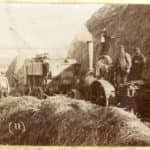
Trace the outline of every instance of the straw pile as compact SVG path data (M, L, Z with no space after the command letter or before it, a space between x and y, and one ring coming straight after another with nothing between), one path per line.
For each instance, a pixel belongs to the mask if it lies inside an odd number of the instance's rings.
M88 48L86 43L87 42L83 41L76 40L74 41L70 44L70 46L68 50L68 57L70 58L74 58L81 64L80 73L82 75L83 75L88 71L89 61Z
M140 47L142 51L147 57L147 65L143 74L144 78L148 79L149 81L150 77L150 73L149 62L149 57L148 55L150 47L149 40L150 42L150 35L148 31L150 31L150 6L148 5L106 5L93 14L93 16L86 22L88 30L92 35L94 42L94 47L95 51L94 56L94 63L98 61L97 60L101 50L100 37L102 31L104 27L105 27L109 35L115 37L115 38L110 41L109 44L109 54L113 59L115 61L116 56L118 52L120 44L124 44L126 47L126 49L131 55L134 54L134 48L136 47ZM78 58L82 55L79 54L82 53L83 49L83 45L84 45L84 55L89 52L85 50L86 46L86 43L82 44L84 43L79 41L75 41L71 44L75 46L70 51L76 51L76 53L72 52L72 54L77 54L72 57ZM85 56L84 61L81 62L88 63L87 59L89 58ZM76 45L80 45L81 46L76 46Z
M0 140L0 144L27 145L72 145L85 146L104 145L150 145L150 129L138 120L134 115L124 111L124 110L118 108L112 107L107 108L98 106L85 101L72 99L59 95L59 96L50 97L45 100L39 100L33 97L10 97L2 99L0 103ZM26 131L17 133L12 129L14 134L10 134L8 127L10 122L18 122L21 121L25 124Z

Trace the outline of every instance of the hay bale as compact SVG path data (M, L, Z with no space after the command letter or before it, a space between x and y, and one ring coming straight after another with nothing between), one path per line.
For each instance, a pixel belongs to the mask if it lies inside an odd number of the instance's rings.
M0 144L35 145L83 145L91 145L89 146L96 145L150 145L150 129L138 120L134 115L124 111L118 108L112 107L107 108L98 106L85 101L72 99L62 96L54 96L50 97L43 101L41 101L33 97L10 97L2 99L0 103L0 140ZM8 128L9 122L19 122L19 120L23 122L27 130L23 133L15 134L10 134Z

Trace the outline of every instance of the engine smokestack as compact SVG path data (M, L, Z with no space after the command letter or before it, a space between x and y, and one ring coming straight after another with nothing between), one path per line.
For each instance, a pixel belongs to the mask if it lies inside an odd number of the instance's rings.
M94 70L93 65L93 59L94 55L92 54L94 54L93 47L93 41L91 40L92 41L87 41L88 48L89 56L89 71L93 71Z

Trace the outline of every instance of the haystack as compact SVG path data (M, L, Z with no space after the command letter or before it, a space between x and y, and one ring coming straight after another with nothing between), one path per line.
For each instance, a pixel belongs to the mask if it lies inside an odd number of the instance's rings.
M150 78L150 72L147 70L150 70L149 65L149 54L150 45L149 43L150 39L150 35L148 31L150 30L150 6L148 5L105 5L105 6L101 8L96 12L93 15L86 23L89 31L92 35L94 42L94 46L95 52L94 57L94 64L97 60L101 50L100 37L102 31L104 27L105 27L109 35L116 37L110 41L109 44L109 54L113 59L115 61L116 56L118 52L120 44L124 44L126 46L126 50L132 55L133 53L134 55L135 47L140 47L145 56L147 56L147 62L148 66L143 74L143 75L148 81ZM85 56L88 51L85 42L77 41L77 40L73 42L71 50L70 50L73 57L78 58L81 56L82 50ZM82 62L87 63L88 63L87 59L89 58L87 57L82 57ZM84 66L88 66L86 65L84 64Z
M37 54L38 54L38 51L41 52L38 50L32 50L32 49L30 50L26 49L24 50L25 49L21 50L20 51L18 54L10 64L8 67L7 71L6 72L6 76L7 76L11 87L13 87L16 81L15 81L16 79L18 83L19 82L18 84L23 85L26 83L26 74L24 64L26 59L29 59L33 57Z
M112 107L107 108L98 106L85 101L80 100L72 99L60 95L58 96L50 97L43 101L37 99L33 97L9 97L1 100L0 105L0 144L29 145L63 145L67 146L72 145L84 146L107 145L150 145L150 129L138 120L134 115L124 111L124 110L118 108ZM10 133L8 129L10 122L23 122L25 128L25 132L18 132L16 133L13 129L13 134Z

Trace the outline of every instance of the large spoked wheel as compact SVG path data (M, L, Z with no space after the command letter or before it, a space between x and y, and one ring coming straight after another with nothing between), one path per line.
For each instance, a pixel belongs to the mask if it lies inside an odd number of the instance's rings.
M44 91L42 87L38 87L36 91L36 94L39 99L45 99L49 96L45 93L44 92Z
M96 98L96 103L102 106L109 106L108 100L104 97L106 96L100 96Z
M28 96L32 96L33 92L32 88L30 86L28 87L27 88L25 92Z
M96 103L102 106L109 106L108 100L107 100L104 89L102 88L99 92L99 94L96 98Z
M102 106L108 106L109 104L108 100L107 100L104 88L99 84L96 83L92 85L90 92L92 96L92 101L93 99L95 103Z
M8 97L8 92L6 91L3 93L4 97Z
M0 93L0 98L7 97L8 96L8 92L4 90L1 90Z
M0 92L0 98L4 97L3 96L3 94L1 90Z
M40 87L38 87L36 91L36 94L39 99L42 99L44 94L43 89Z

